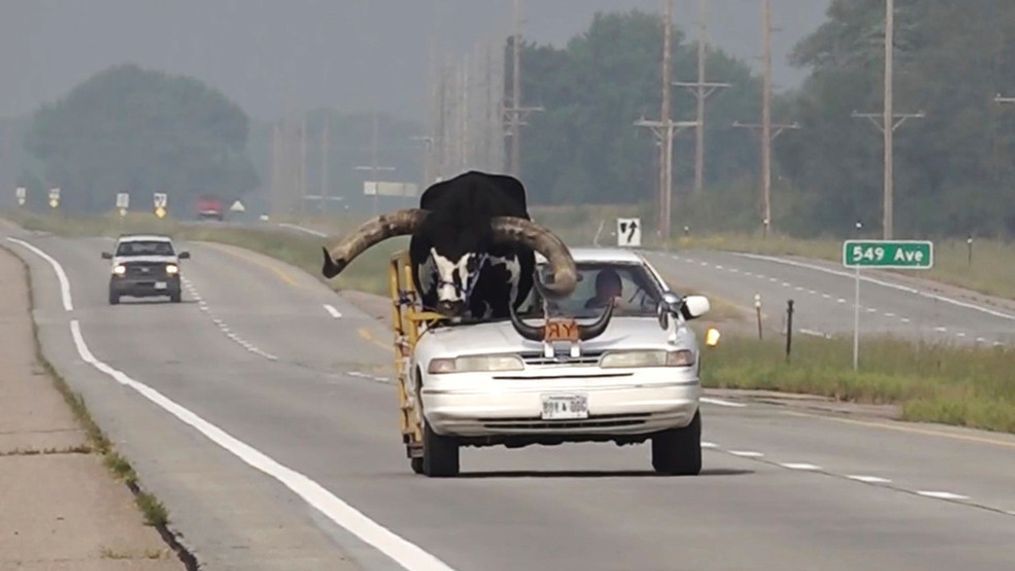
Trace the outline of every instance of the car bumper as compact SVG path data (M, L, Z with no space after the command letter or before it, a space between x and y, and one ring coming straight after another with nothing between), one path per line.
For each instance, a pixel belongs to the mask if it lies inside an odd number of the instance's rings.
M143 297L166 296L178 294L181 290L180 280L177 276L170 278L112 278L110 282L110 293L135 297Z
M588 436L644 435L689 425L698 407L701 390L695 370L660 368L623 371L608 375L546 376L532 375L499 380L493 375L471 373L429 376L420 391L424 414L432 429L439 434L463 437L550 435L561 437L561 441L588 440ZM588 405L588 418L551 421L543 418L543 396L585 394Z

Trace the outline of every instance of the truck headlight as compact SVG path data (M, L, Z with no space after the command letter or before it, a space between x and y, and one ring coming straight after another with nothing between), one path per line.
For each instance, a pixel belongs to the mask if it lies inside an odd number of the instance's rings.
M655 367L689 367L694 365L695 361L694 353L689 350L683 349L674 351L654 350L610 352L603 356L600 361L600 368L632 368Z
M123 265L117 265L113 268L112 273L117 276L121 276L125 275L126 271L126 267Z
M165 270L168 275L174 275L178 273L179 269L177 265L172 264L168 264Z
M431 360L428 366L428 373L433 374L476 372L519 371L524 370L524 363L517 355L474 355L454 358L436 358Z

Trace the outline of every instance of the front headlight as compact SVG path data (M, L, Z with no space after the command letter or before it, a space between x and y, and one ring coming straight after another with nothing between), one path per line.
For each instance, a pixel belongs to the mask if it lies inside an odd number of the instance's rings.
M174 275L178 273L179 269L177 265L172 264L168 264L166 267L166 273L170 275Z
M436 358L431 360L428 366L428 373L433 374L476 372L490 372L519 371L524 370L524 364L518 355L474 355L454 358Z
M655 367L689 367L694 365L695 361L694 353L689 350L683 349L674 351L654 350L610 352L604 355L600 361L600 368L632 368Z
M126 271L126 267L123 265L117 265L113 268L112 272L114 275L121 276L125 275Z

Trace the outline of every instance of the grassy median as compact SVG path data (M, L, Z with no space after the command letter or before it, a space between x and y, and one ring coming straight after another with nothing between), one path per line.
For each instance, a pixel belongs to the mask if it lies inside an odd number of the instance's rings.
M705 357L709 360L703 368L704 384L714 388L760 389L827 396L845 401L868 403L890 403L902 405L903 419L914 421L932 421L983 429L1015 433L1015 350L1010 348L940 345L886 337L865 338L861 343L859 372L852 370L852 340L844 338L823 339L794 336L792 359L787 363L783 338L762 341L748 338L727 338Z

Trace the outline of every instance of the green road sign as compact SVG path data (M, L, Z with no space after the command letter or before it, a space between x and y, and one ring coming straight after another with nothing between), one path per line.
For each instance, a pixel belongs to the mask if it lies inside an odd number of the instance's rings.
M843 264L848 267L869 267L889 269L930 269L933 265L933 243L929 241L915 241L893 240L886 241L874 240L846 240L843 246Z

